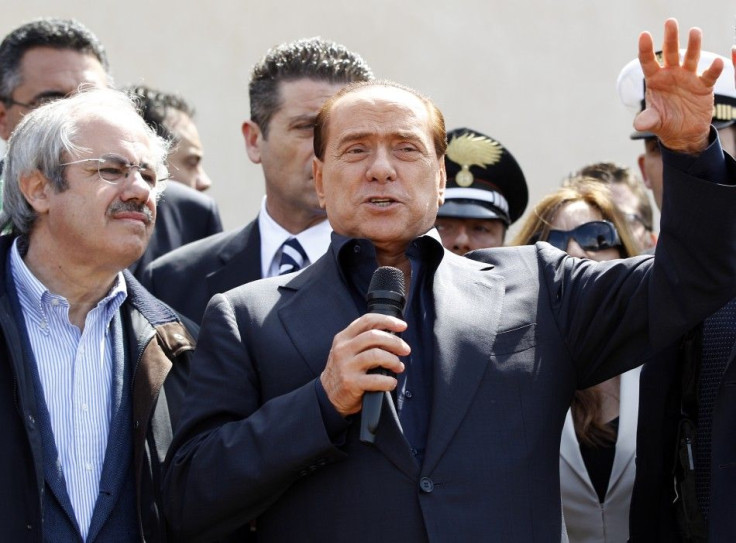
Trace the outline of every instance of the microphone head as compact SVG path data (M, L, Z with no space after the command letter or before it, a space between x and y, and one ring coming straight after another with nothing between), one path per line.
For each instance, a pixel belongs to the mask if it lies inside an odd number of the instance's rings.
M389 266L383 266L376 269L371 280L368 291L370 293L380 291L390 291L405 296L405 290L404 275L402 271L397 268Z

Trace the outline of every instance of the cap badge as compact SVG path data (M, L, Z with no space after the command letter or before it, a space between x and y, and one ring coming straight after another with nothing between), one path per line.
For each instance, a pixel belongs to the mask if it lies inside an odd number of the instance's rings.
M474 179L473 175L469 170L471 166L478 166L482 168L495 164L500 160L503 152L503 148L500 143L483 136L479 136L468 133L455 138L448 144L446 152L448 158L462 167L461 171L456 174L455 179L456 184L461 187L468 187L473 184Z

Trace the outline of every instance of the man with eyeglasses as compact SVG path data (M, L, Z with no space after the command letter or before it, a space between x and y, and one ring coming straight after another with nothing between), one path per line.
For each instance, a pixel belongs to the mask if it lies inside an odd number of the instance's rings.
M210 188L211 182L202 165L203 151L197 128L192 119L194 109L179 95L159 91L143 85L137 85L124 89L134 100L143 119L161 137L170 142L171 150L167 158L167 167L172 182L168 183L160 198L156 226L145 253L129 269L139 280L147 265L157 258L179 247L221 232L223 229L218 207L214 200L202 192Z
M9 139L5 173L5 206L0 215L0 228L11 232L0 237L0 422L5 444L0 449L0 478L1 482L0 533L6 541L169 541L159 490L164 459L179 412L195 341L174 311L150 295L125 268L144 253L156 219L156 201L165 182L167 144L146 125L127 96L111 89L89 89L27 112Z
M23 24L8 34L0 44L0 139L6 141L23 116L43 104L70 95L82 86L95 87L109 86L111 81L106 53L102 45L93 33L76 20L42 18ZM3 164L0 160L0 177L2 176ZM0 196L0 210L2 207L2 196Z

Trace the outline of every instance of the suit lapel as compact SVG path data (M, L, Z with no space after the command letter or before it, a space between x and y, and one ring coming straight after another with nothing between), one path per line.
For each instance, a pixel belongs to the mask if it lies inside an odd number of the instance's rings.
M637 424L639 399L639 374L642 367L638 367L621 375L619 411L619 426L614 459L608 487L608 493L615 489L618 482L624 474L628 465L635 461Z
M586 493L593 499L598 500L596 493L586 469L574 427L571 411L568 410L563 428L560 451L560 455L563 460L577 476L581 480L585 482Z
M343 286L332 253L329 252L280 289L294 291L294 295L277 311L289 338L316 378L323 371L334 336L342 330L360 315L350 294ZM409 446L402 433L396 410L390 395L386 394L383 399L383 406L378 430L376 436L375 447L383 453L392 463L412 477L417 475L419 467L411 454ZM329 304L325 299L325 293L330 293ZM354 424L360 424L357 419Z
M343 287L332 253L329 251L315 263L304 270L285 285L279 288L285 291L294 291L292 296L278 309L278 313L287 334L297 350L316 376L320 374L324 368L334 336L359 316L357 308L347 289Z
M482 377L488 367L491 352L500 318L504 295L503 279L489 270L489 265L458 257L446 251L443 260L435 274L433 291L435 308L434 341L434 378L432 411L424 467L426 472L431 471L445 450L473 400Z
M262 278L260 236L257 218L241 230L240 234L231 240L221 251L219 255L223 265L206 277L208 293L208 299L217 293L221 293L243 284Z

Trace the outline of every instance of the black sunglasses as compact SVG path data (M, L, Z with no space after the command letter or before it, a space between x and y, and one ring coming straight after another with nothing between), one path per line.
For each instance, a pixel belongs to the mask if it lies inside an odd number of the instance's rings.
M552 245L566 252L570 239L574 239L581 247L584 251L599 251L619 246L621 243L618 233L614 225L608 221L592 221L581 225L571 230L566 231L558 230L550 230L546 241Z

